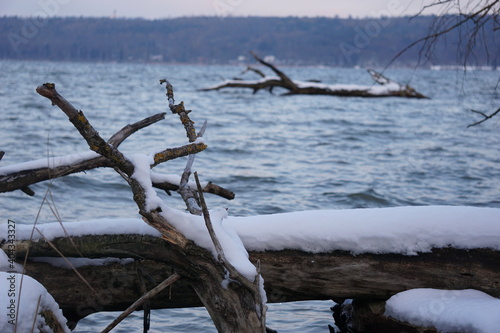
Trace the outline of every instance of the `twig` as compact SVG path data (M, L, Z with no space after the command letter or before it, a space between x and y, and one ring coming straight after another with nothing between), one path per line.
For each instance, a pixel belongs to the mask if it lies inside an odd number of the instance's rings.
M122 142L132 134L136 132L141 129L153 124L164 119L166 113L159 113L152 116L146 118L132 124L127 125L117 132L111 136L111 137L107 142L115 147L118 147Z
M28 246L24 257L23 266L20 283L17 306L17 313L19 313L19 311L21 303L21 297L23 288L24 277L30 250L30 246L29 248ZM40 204L30 235L29 242L31 243L33 241L33 237L36 226L43 206L43 202L46 200L48 193L49 190L52 185L52 181L51 181L48 186L48 187L41 204ZM17 325L19 316L16 316L15 326L14 329L14 333L18 332L17 331Z
M467 128L478 125L489 119L490 119L496 115L496 114L500 112L500 108L498 108L495 112L490 115L486 115L486 114L480 111L474 110L469 110L472 112L477 113L483 116L485 118L481 120L472 124L468 125Z
M239 282L249 290L254 295L259 295L259 288L254 286L254 284L245 277L229 262L225 256L223 249L218 239L210 219L210 215L204 198L203 193L197 172L194 172L194 176L197 184L198 191L200 195L200 202L202 209L204 220L210 236L215 248L219 262L225 266L229 273L231 277Z
M198 153L206 149L207 145L201 141L197 143L193 143L183 146L175 148L168 148L162 151L155 154L154 157L154 163L150 166L153 167L164 162L178 158Z
M41 300L42 295L40 294L38 298L38 300L34 315L31 331L29 331L33 333L34 331L37 320L38 314L38 310L40 306Z
M147 300L144 302L143 309L143 333L147 333L150 328L150 321L151 307L150 302L151 301ZM147 291L144 279L143 272L141 268L138 268L137 270L139 281L141 293L143 295L147 293Z
M64 254L59 251L51 241L47 239L44 235L39 229L35 227L34 229L36 230L49 245L54 251L58 253L60 257L64 260L77 275L95 294L96 292L95 290L87 281L78 271L74 266L64 255Z
M125 158L123 154L109 143L105 141L93 127L85 116L82 111L79 111L57 92L53 83L46 83L37 87L36 91L41 95L51 100L52 104L58 106L68 117L70 121L80 133L81 135L86 141L90 149L107 158L110 162L116 166L130 177L135 169L131 161Z
M446 13L451 7L450 3L455 2L451 0L440 0L425 6L414 17L421 15L423 11L429 8L446 4L448 8L445 7L443 15L439 15L430 30L429 34L411 43L398 53L391 59L386 67L387 68L411 48L418 44L423 43L420 53L425 49L427 50L426 54L427 58L431 58L432 52L432 47L438 38L442 37L450 32L465 26L468 22L472 22L473 28L465 28L468 38L466 54L464 61L464 67L472 51L472 47L477 39L478 35L483 29L486 23L489 21L497 22L500 10L496 7L500 0L496 0L483 4L482 0L478 2L473 9L468 13L463 13L460 5L460 1L456 1L457 6L459 11L459 15L446 15ZM450 19L458 18L456 23L449 23Z
M209 211L205 201L201 185L198 176L197 172L194 172L195 179L200 198L200 202L206 226L215 248L218 257L218 261L222 263L227 262L221 245L216 235L215 231L211 222L210 217Z
M249 71L253 71L254 72L263 78L267 77L266 76L263 72L251 66L247 66L247 68L241 73L242 75Z
M276 73L281 79L286 86L292 91L298 89L298 86L286 75L278 69L273 65L265 61L257 56L254 52L250 52L253 57L259 62L264 65L268 67Z
M189 179L191 172L192 167L196 155L189 155L187 163L181 178L178 191L181 195L186 204L187 207L191 214L197 215L201 215L202 213L197 197L195 196L195 192L191 190L188 184ZM207 121L205 121L197 137L202 137L206 129Z
M367 71L375 82L381 85L385 85L390 83L392 82L397 83L382 75L381 73L377 72L372 69L368 69ZM400 85L399 83L396 84Z
M169 103L169 107L172 113L178 114L183 125L184 125L189 142L194 142L197 137L196 132L194 126L194 122L190 119L188 115L192 110L186 110L182 101L179 104L175 105L173 90L173 88L169 81L165 79L160 80L160 84L166 83L167 94L166 92Z
M152 289L141 297L128 308L121 314L100 333L108 333L124 319L129 315L138 307L146 301L150 299L156 295L164 289L179 279L181 275L174 273L168 278Z

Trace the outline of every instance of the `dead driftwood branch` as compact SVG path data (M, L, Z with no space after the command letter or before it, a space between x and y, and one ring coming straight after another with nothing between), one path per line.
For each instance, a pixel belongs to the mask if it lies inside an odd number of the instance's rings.
M36 195L28 186L47 180L63 177L72 174L103 167L113 167L112 163L104 157L96 154L80 154L77 156L71 156L53 157L5 167L0 167L0 193L18 190L21 190L31 196ZM122 142L131 135L139 130L164 119L166 113L159 113L132 124L127 125L111 136L107 143L113 147L118 148ZM233 192L209 181L203 189L205 192L214 194L230 200L235 196ZM189 148L192 146L185 146L166 150L162 152L165 157L183 156L188 151L194 153L198 152L200 147L196 148ZM167 192L179 190L179 183L175 183L165 180L157 181L153 180L153 186Z
M174 283L176 281L180 279L180 276L176 273L175 273L162 282L157 286L146 293L130 306L102 331L101 333L108 333L129 315L134 311L140 306L150 299L155 296L163 290Z
M480 124L493 117L500 112L500 108L499 107L496 111L489 115L486 114L480 111L474 110L469 110L472 112L479 114L483 116L483 119L474 123L468 125L467 128L475 126Z
M253 52L251 53L257 62L270 69L276 76L265 76L261 71L257 71L252 67L248 67L243 73L250 71L256 72L262 79L252 81L239 79L226 81L211 87L200 89L202 91L207 91L218 90L228 88L248 88L253 90L253 94L262 89L268 90L272 92L274 88L278 87L287 90L283 95L327 95L345 97L395 97L418 98L427 98L426 96L418 92L409 85L403 85L387 78L380 73L371 69L367 70L378 86L363 86L350 84L336 85L331 85L308 81L306 82L294 81L274 65L260 58Z
M183 125L190 143L182 147L168 148L154 154L152 159L149 155L141 154L128 157L119 150L117 146L103 139L90 123L82 111L78 110L57 92L53 83L47 83L37 87L37 92L48 99L63 111L91 149L102 157L107 166L113 167L128 183L132 191L133 198L145 222L160 232L165 247L161 262L167 262L179 277L186 281L207 309L218 331L223 332L265 332L265 296L261 296L260 274L256 273L252 280L249 276L243 277L234 272L229 275L236 280L228 278L227 272L233 270L228 260L218 260L209 249L199 246L174 227L190 219L181 212L175 211L169 207L157 196L152 188L153 176L150 169L161 163L183 156L191 156L204 150L208 146L199 139L204 129L197 134L193 122L188 115L191 111L185 109L183 102L175 104L172 85L166 80L161 80L160 83L166 83L168 101L171 113L178 114ZM191 191L188 187L188 180L193 159L189 159L179 189ZM196 211L198 203L193 203L194 193L183 195L187 207ZM85 291L94 299L100 299L99 295L93 287ZM198 190L201 199L204 190L198 182ZM211 239L217 244L217 234L211 233ZM208 211L202 200L200 201L203 210ZM204 187L214 189L214 186L208 185ZM58 246L51 243L55 251ZM249 280L244 283L240 278ZM217 189L213 192L222 192Z
M414 255L392 254L352 254L346 251L336 251L328 253L312 253L290 250L258 252L249 252L252 263L260 262L260 273L264 276L268 303L309 300L334 300L340 304L345 299L354 299L365 302L383 302L396 293L413 288L458 289L476 289L500 298L500 272L498 268L500 252L488 249L472 249L436 248L431 251ZM43 239L36 242L19 241L16 245L16 255L21 263L26 250L30 248L29 262L26 268L26 273L44 285L62 308L65 315L75 325L78 320L92 313L102 311L123 311L142 295L137 269L141 269L146 277L147 288L151 289L171 274L176 265L172 258L172 244L157 237L142 235L102 235L72 237L85 258L130 258L126 264L117 262L101 266L86 266L78 268L79 272L96 289L96 295L68 268L52 266L48 257L58 257L57 253ZM203 305L191 285L192 276L188 276L176 282L171 288L150 299L152 309L193 307ZM68 257L80 256L68 238L56 238L51 242Z

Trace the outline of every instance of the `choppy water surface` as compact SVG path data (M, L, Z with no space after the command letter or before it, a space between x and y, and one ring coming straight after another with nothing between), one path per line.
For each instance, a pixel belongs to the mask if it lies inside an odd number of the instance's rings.
M0 150L7 152L0 165L5 165L87 150L85 143L61 111L35 92L36 85L52 81L63 96L84 112L103 137L107 138L125 125L156 113L168 111L164 86L159 86L158 79L167 77L174 85L176 101L184 101L198 127L207 119L208 127L205 137L209 148L198 156L194 166L203 180L210 180L235 192L236 200L228 201L213 196L208 198L210 207L227 206L231 215L242 216L313 209L380 207L408 205L467 205L500 207L500 118L495 118L479 126L466 129L467 125L480 119L470 109L492 112L498 108L500 98L494 90L499 72L470 72L391 69L386 74L394 79L411 85L432 98L427 100L392 98L370 99L323 96L297 96L281 97L262 91L254 95L248 90L223 90L219 92L201 92L197 90L239 74L242 68L235 66L190 66L127 64L95 64L0 61L0 79L3 87L0 91ZM103 217L125 217L138 216L125 182L111 170L95 170L55 180L50 186L62 220L70 221ZM270 326L285 332L317 332L331 322L329 302L302 302L272 305L268 315ZM121 147L124 153L146 152L185 144L187 140L177 117L167 113L166 120L143 130L126 140ZM213 331L205 310L157 310L152 317L152 332ZM0 194L0 222L11 219L19 223L33 223L47 186L48 182L32 186L37 195L31 198L20 192ZM326 83L347 83L372 84L369 75L363 70L328 68L282 68L286 73L298 80L319 79ZM107 323L116 314L95 314L80 323L77 332L91 332ZM181 174L185 159L158 166L159 171ZM120 326L123 332L139 331L142 322L138 315ZM38 222L50 222L55 220L49 209L43 208ZM167 202L180 209L184 206L178 198L165 196Z

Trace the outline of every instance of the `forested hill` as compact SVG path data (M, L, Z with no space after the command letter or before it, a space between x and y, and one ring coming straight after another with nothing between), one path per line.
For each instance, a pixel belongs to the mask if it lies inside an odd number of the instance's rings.
M185 63L223 64L246 60L251 49L263 57L273 55L277 64L351 66L358 65L362 66L385 65L401 50L427 33L435 17L424 16L411 19L407 17L373 19L307 18L290 17L284 18L245 17L192 17L157 20L97 18L34 18L0 17L0 59L62 60L77 61L137 61L146 62L155 61ZM462 64L457 49L460 39L458 33L453 33L434 47L432 63L443 65ZM493 32L488 32L486 38L489 49L489 57L483 46L475 47L474 65L497 65L500 61L499 44L494 42ZM419 60L419 46L398 59L397 66L413 66Z

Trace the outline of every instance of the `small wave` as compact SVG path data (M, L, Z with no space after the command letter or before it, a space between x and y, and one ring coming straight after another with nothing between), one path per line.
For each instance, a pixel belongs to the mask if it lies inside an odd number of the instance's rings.
M369 189L367 190L362 192L354 193L347 195L348 198L352 200L353 203L366 204L370 206L374 204L382 206L387 206L390 202L382 195L378 193L374 190L373 189Z
M388 198L372 189L369 189L364 191L346 194L330 192L323 193L323 195L328 196L334 197L336 202L350 208L365 208L384 207L388 207L394 205Z

